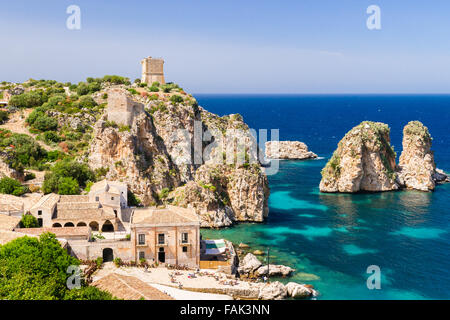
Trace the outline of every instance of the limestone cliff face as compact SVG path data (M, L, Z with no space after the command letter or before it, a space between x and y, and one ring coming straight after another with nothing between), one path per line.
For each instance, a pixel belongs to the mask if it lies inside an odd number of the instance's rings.
M269 190L267 178L257 160L258 148L254 148L256 143L247 126L239 115L219 117L199 107L193 98L185 95L183 103L173 103L162 97L158 100L148 102L145 112L134 118L131 127L112 126L106 114L94 125L94 137L88 157L89 163L93 169L108 168L106 178L119 180L127 183L130 189L147 205L159 203L165 203L194 208L201 217L203 227L221 227L230 225L235 221L263 221L267 215ZM238 157L243 162L235 161ZM227 130L231 130L231 134L227 134Z
M339 142L338 147L329 161L322 171L322 179L320 183L320 191L325 192L345 192L352 193L362 191L371 191L369 192L395 190L399 188L397 181L396 183L395 162L396 155L390 144L390 130L387 125L382 123L365 121L348 132L343 139Z
M425 127L420 121L411 121L404 127L403 134L403 150L400 157L398 166L399 178L400 181L403 186L409 189L414 189L422 191L430 191L435 189L435 182L445 179L442 175L442 173L436 172L436 165L435 165L433 152L431 151L432 139L427 127Z
M169 155L161 138L156 134L156 130L152 123L151 118L144 113L136 118L129 130L123 130L109 126L105 118L99 120L94 127L94 139L91 145L89 155L89 165L94 169L99 169L103 168L107 170L106 178L112 180L118 180L127 183L132 192L139 196L145 205L154 204L159 200L158 195L164 188L172 188L180 185L180 177Z
M295 159L300 160L317 158L316 154L310 151L305 143L298 141L268 141L265 145L265 153L267 158L274 159Z
M234 221L250 221L261 222L268 216L268 198L270 193L267 178L259 166L253 165L249 168L236 168L226 165L219 165L205 164L198 168L195 174L194 181L190 181L184 186L178 188L168 197L173 204L181 206L195 208L200 215L202 222L202 226L222 227L231 225Z

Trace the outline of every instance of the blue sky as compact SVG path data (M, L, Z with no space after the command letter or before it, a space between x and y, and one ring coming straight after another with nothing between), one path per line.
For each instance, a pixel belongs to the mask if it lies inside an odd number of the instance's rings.
M0 42L0 80L23 81L30 78L77 82L89 76L102 76L106 74L120 74L134 79L140 77L140 60L147 56L165 57L166 81L174 81L190 92L197 93L450 93L450 4L449 0L422 1L308 0L264 1L243 0L137 1L92 1L76 0L8 1L0 0ZM81 8L81 30L67 30L66 25L66 8L73 3ZM375 4L381 8L381 30L368 30L366 26L367 6Z

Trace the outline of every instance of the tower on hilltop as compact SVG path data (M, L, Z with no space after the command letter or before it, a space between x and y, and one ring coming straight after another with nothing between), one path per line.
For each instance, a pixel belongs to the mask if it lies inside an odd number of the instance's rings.
M148 57L141 60L142 68L142 75L141 82L146 83L150 85L154 82L158 82L161 84L165 84L164 73L163 69L164 61L162 58L156 58Z

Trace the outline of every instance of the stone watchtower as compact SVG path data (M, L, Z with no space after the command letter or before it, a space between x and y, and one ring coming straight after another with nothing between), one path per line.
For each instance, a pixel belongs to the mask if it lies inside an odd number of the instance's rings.
M141 60L142 68L142 77L141 82L146 83L150 85L154 82L158 82L161 84L165 84L164 73L163 69L164 61L162 58L155 58L149 57Z

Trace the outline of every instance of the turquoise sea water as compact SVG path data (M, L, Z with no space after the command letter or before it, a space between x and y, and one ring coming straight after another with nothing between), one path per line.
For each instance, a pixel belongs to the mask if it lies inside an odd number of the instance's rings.
M450 184L438 186L434 193L411 191L365 194L323 194L319 192L320 171L345 133L363 120L383 121L391 126L391 139L397 152L401 152L402 127L409 121L418 119L428 126L433 137L433 146L437 166L450 172L450 145L448 138L450 119L450 96L275 96L229 95L195 95L200 104L208 110L219 114L240 113L251 128L280 129L280 140L302 140L323 159L304 161L281 161L278 173L269 177L271 192L269 202L270 212L268 220L261 224L239 224L231 228L219 230L201 230L204 238L226 238L236 243L243 242L249 244L254 249L271 249L271 261L295 267L297 272L290 280L313 284L321 293L320 299L450 299L450 219L449 200ZM367 269L372 264L381 268L381 290L369 290L366 285Z

